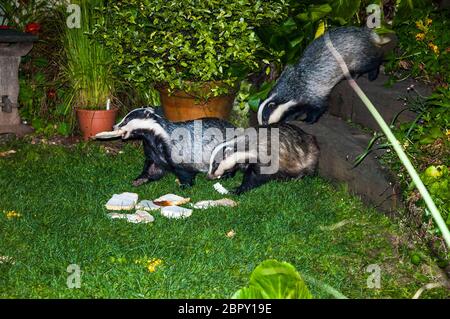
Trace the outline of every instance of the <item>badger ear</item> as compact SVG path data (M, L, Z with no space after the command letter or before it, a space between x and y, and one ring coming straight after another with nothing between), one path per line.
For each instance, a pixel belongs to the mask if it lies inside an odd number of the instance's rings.
M145 117L148 118L154 115L155 113L155 111L153 107L147 106L145 109Z
M235 149L229 146L225 148L224 151L224 159L228 157L232 154L233 154L234 150Z

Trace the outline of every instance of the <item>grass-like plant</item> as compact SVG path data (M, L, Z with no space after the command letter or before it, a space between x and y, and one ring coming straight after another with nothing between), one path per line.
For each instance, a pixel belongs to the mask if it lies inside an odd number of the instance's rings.
M63 41L63 51L65 55L64 64L62 68L65 79L72 90L73 94L71 94L68 102L72 107L86 109L96 109L103 108L108 98L112 98L115 80L112 73L111 66L111 54L106 47L92 39L89 35L96 21L95 16L95 8L102 5L102 1L98 0L79 0L71 3L79 5L81 10L80 28L70 28L64 20L62 33Z

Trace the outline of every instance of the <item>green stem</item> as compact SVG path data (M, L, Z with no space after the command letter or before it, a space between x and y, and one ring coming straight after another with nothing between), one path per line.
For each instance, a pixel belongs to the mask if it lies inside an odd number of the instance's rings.
M348 299L347 297L340 292L334 288L308 275L302 274L302 277L308 282L331 295L335 298L338 299Z
M439 211L431 197L428 191L414 167L398 141L387 124L372 103L358 85L354 79L347 79L350 85L368 109L377 122L401 160L425 202L433 218L441 232L448 247L450 248L450 233L448 228Z

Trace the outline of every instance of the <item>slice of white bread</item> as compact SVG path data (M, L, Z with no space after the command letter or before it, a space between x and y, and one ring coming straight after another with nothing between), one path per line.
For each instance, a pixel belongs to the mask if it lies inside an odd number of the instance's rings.
M95 135L94 138L99 139L106 139L118 137L122 136L124 132L123 130L117 130L115 131L109 131L101 132Z
M185 218L191 216L192 212L192 209L182 208L184 207L172 206L167 206L165 207L161 207L161 215L168 218L176 218L174 219Z
M153 201L147 200L141 200L135 207L136 209L141 210L148 211L152 211L160 209L160 206L156 205Z
M130 193L124 192L126 193L118 194L114 194L110 200L105 205L106 209L111 210L130 210L134 208L138 200L138 195L134 193Z
M218 182L219 183L214 184L213 186L216 191L223 195L228 194L229 192L225 187Z
M206 209L212 207L222 206L233 207L237 206L237 204L236 202L232 200L227 198L222 198L224 199L216 200L208 200L200 201L194 204L193 207L197 209Z
M153 203L159 206L176 206L185 204L189 202L191 198L184 198L180 196L173 194L166 194L153 201Z
M150 223L154 221L155 220L153 216L148 213L149 212L137 210L135 214L129 214L111 213L107 215L112 219L126 219L128 222L133 223Z

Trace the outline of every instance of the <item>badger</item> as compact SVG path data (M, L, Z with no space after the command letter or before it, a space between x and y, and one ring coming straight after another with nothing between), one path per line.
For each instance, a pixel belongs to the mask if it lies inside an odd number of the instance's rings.
M320 152L315 137L306 133L298 126L292 123L278 123L265 126L260 126L256 128L248 128L241 134L216 146L211 155L207 179L218 179L224 176L230 177L238 170L244 170L244 176L241 185L233 190L233 194L241 194L274 179L299 179L305 176L314 174L317 167Z
M258 121L260 125L265 125L293 119L303 116L306 123L315 123L327 108L327 100L332 90L345 76L339 64L327 46L324 40L328 38L347 64L351 76L359 76L367 73L370 81L376 80L380 66L383 61L383 55L382 46L391 40L380 36L370 29L354 27L340 27L331 30L315 40L307 47L298 63L294 65L287 66L280 76L267 98L260 103L258 111Z
M197 173L208 173L209 159L213 149L225 140L226 134L232 134L228 129L234 130L234 126L226 121L215 118L206 118L181 122L172 122L157 114L152 107L145 107L136 109L127 114L118 124L114 126L114 131L118 131L123 139L137 139L143 141L145 160L143 171L133 182L133 186L139 186L147 182L160 180L168 172L175 173L182 187L193 185Z

